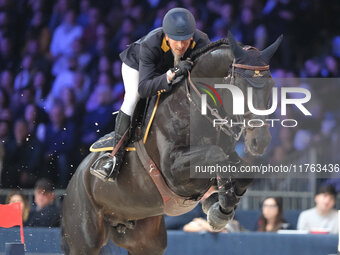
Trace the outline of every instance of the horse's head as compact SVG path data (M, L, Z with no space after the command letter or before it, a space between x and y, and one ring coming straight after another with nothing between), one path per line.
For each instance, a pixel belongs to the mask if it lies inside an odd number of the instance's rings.
M229 31L228 40L234 57L234 61L229 71L230 82L242 90L244 97L244 106L245 114L237 120L245 120L246 125L245 132L245 144L248 151L253 155L262 155L272 139L269 130L269 125L265 123L266 116L253 114L253 109L249 109L248 101L248 97L252 96L252 105L254 109L261 110L268 109L274 83L269 70L269 61L277 49L280 44L282 39L282 35L271 45L262 51L260 51L252 47L241 47L236 41L231 33ZM258 121L252 121L253 125L249 127L249 120L253 119ZM248 87L251 88L252 92L250 95ZM261 126L262 123L266 124Z

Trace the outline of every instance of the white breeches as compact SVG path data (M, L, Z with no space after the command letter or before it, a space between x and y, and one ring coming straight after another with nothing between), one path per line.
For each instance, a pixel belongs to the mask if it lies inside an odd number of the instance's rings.
M135 70L124 63L122 65L122 76L124 85L125 93L124 99L123 103L121 107L121 111L130 116L132 116L133 113L137 103L139 99L138 89L139 79L139 71Z

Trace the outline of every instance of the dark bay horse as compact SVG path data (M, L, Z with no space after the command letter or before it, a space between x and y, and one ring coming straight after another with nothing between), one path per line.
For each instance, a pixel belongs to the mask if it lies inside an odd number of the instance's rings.
M160 255L164 253L167 244L166 231L164 220L165 206L162 198L155 184L146 170L136 152L126 152L125 162L115 182L104 182L90 174L90 167L103 152L91 153L82 161L67 188L63 204L62 236L63 240L63 249L66 254L78 255L83 254L91 255L98 254L109 238L120 247L126 248L131 255ZM236 205L250 183L252 179L238 179L222 178L216 174L213 178L190 178L190 164L193 160L198 165L221 163L228 164L229 160L241 162L234 150L237 140L233 133L222 133L218 143L212 140L210 135L216 131L209 121L191 104L201 105L199 95L188 96L189 83L187 79L174 86L173 92L161 95L158 107L145 147L147 152L161 172L169 188L177 195L189 198L197 203L204 193L213 185L218 185L218 192L211 195L202 206L208 217L208 222L218 231L232 219ZM246 50L237 43L230 33L227 39L212 44L191 56L195 63L191 75L193 81L202 78L216 78L218 83L226 83L225 78L230 72L230 66L234 63L233 71L229 79L244 92L249 86L253 86L247 72L254 73L253 66L264 70L265 82L262 86L254 86L254 106L258 109L267 109L273 83L270 74L268 62L280 44L281 38L263 51L259 51L253 48ZM263 154L271 139L268 126L246 129L244 133L246 147L251 154L256 155ZM217 89L224 104L219 108L220 113L232 113L230 93ZM205 126L204 133L190 129L191 125ZM256 117L264 120L264 115Z

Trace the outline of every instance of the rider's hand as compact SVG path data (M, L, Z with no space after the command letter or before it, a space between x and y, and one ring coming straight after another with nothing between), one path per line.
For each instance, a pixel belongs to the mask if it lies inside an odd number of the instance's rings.
M174 79L175 79L180 76L184 75L185 76L187 75L189 71L191 71L193 64L193 62L188 59L187 60L183 60L178 63L175 67L170 70L175 74Z

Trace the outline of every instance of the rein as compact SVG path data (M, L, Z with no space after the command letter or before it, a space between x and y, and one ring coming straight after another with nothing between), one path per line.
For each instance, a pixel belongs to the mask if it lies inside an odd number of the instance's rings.
M233 118L227 115L223 118L219 112L217 108L213 108L207 103L207 107L212 115L217 118L227 120L226 127L224 127L221 125L215 127L217 131L217 138L216 140L218 144L221 131L227 135L231 137L237 142L239 140L245 129L254 129L252 128L246 128L242 126L239 131L235 131L233 127L229 124L232 119ZM230 79L230 84L235 86L235 70L234 72L235 67L248 70L258 71L262 71L269 70L270 66L269 65L263 66L253 66L241 64L236 64L234 58L232 65L232 70L230 74L223 79ZM199 111L199 106L195 103L190 94L188 82L193 90L197 95L201 99L202 95L197 88L197 87L191 79L190 72L188 72L188 78L186 81L186 95L190 103ZM209 122L213 124L213 118L207 115L204 115ZM238 115L236 117L237 121L242 121L245 119ZM253 114L249 111L244 114L246 116Z

